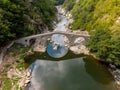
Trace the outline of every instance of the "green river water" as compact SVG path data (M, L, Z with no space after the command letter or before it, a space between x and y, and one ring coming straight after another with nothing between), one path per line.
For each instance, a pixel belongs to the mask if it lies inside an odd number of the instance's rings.
M32 56L27 57L26 62L28 65L28 61L30 65L30 60L31 60L32 65L30 67L32 70L32 75L31 73L32 78L31 81L31 85L29 88L29 90L118 90L116 85L112 76L108 70L107 66L102 64L90 56L78 55L76 55L69 51L66 56L63 57L59 59L50 57L47 53L39 54L40 53L35 54ZM34 61L36 62L32 63Z

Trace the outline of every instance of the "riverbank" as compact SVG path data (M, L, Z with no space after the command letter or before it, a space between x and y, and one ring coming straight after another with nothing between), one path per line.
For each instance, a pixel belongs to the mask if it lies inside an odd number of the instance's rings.
M2 63L0 65L0 74L1 72L0 77L0 90L21 90L22 88L20 85L20 83L21 79L25 77L26 73L26 70L24 64L24 55L26 55L30 48L29 47L25 47L20 45L16 45L16 44L14 45L10 48L8 49L4 56Z
M7 63L5 64L4 65L4 69L3 69L1 74L0 77L2 77L2 79L0 81L1 87L2 85L1 89L2 88L1 90L8 90L9 87L9 90L16 90L17 87L17 90L20 90L20 88L23 88L27 86L28 85L30 85L30 83L32 76L31 78L31 73L32 73L30 69L29 70L27 69L26 71L23 60L24 55L31 55L29 54L25 51L29 51L29 49L27 49L21 46L17 46L17 48L13 48L13 46L9 51L9 53L8 51L5 57L5 61L9 61L4 63ZM115 83L118 84L118 82ZM3 88L8 88L6 89ZM18 51L19 49L19 53Z
M89 52L89 56L90 55L94 58L100 62L102 62L102 64L106 64L104 65L108 66L108 69L111 74L112 75L114 79L116 84L117 84L117 85L120 90L120 68L117 66L108 62L106 62L106 61L95 56L93 53Z

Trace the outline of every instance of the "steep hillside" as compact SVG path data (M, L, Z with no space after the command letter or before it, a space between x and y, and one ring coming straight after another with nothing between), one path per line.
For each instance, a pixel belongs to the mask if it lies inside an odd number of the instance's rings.
M74 22L72 26L72 29L76 30L75 29L87 30L91 31L89 30L94 30L99 25L105 24L103 25L109 27L110 30L116 30L114 29L118 30L119 28L118 22L120 21L118 21L120 18L119 19L120 11L120 0L75 0L77 1L73 0L66 0L64 5L68 11L69 10L70 10L73 16ZM117 22L117 26L116 24Z
M67 0L66 0L64 5L67 9L70 5L73 5L72 7L73 8L69 9L72 14L74 21L72 25L72 29L75 30L86 30L90 32L91 36L90 40L88 41L87 46L90 50L93 53L98 57L103 59L109 62L113 63L117 65L120 65L120 0L75 0L77 1L73 4L72 0ZM69 1L69 5L68 5L68 1Z
M53 28L52 23L55 18L55 10L56 10L54 5L52 1L50 0L49 1L48 3L48 0L0 0L0 45L3 45L9 41L13 40L13 39L25 36L32 34L40 33L44 31L45 30L51 30Z

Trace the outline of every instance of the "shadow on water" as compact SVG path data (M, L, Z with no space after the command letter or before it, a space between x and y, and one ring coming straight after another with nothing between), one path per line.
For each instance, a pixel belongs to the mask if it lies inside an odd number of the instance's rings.
M55 58L50 56L47 52L47 50L45 53L35 52L31 55L28 55L24 58L25 62L25 66L26 68L31 64L37 60L42 60L55 61L68 60L73 58L82 57L83 55L82 54L80 55L75 54L71 51L69 50L67 54L64 56L60 58Z
M109 84L113 79L113 81L115 80L111 77L113 77L110 72L109 72L107 68L108 68L106 65L102 64L100 64L100 62L95 60L92 56L88 56L85 58L84 59L86 72L92 77L92 79L101 84L106 85L104 84ZM99 77L101 78L98 78Z
M68 51L68 48L63 45L57 45L55 50L54 48L54 43L52 43L48 45L47 49L46 49L48 54L52 57L56 58L60 58L66 55Z

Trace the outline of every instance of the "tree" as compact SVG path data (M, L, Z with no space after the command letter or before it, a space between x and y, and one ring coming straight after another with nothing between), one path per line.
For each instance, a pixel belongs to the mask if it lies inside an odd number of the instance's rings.
M45 30L45 28L52 29L53 27L52 23L56 16L55 11L55 7L53 3L49 0L49 3L48 0L31 0L33 1L25 0L0 0L0 32L0 46L5 44L7 42L14 39L26 36L33 34L41 33L41 32Z
M115 0L116 5L117 7L117 0Z
M106 59L107 55L108 57L109 52L109 48L108 44L111 37L110 32L110 30L108 28L102 27L101 26L99 27L93 32L92 33L90 39L87 43L86 45L90 50L93 54L94 52L97 57Z
M110 41L109 48L110 46L110 53L107 59L108 62L111 62L117 65L120 65L120 32L116 32L118 33L115 33L112 37Z

